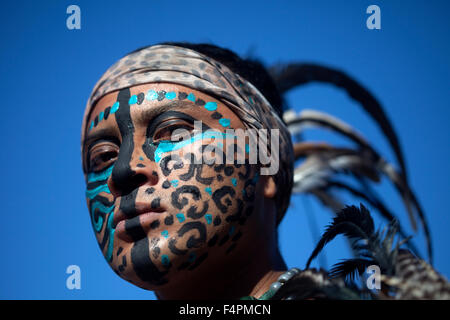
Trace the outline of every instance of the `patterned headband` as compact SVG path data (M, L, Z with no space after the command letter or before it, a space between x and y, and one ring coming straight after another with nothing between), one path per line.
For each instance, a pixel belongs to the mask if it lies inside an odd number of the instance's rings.
M290 135L285 125L265 97L250 83L224 65L209 57L190 49L167 45L155 45L132 53L122 58L107 70L95 86L88 101L83 118L82 131L82 149L89 116L94 105L104 96L112 92L136 85L160 82L167 82L183 85L201 91L214 97L229 107L241 120L248 129L270 129L279 129L279 172L274 176L278 189L277 195L279 207L278 222L280 221L289 204L290 193L293 181L293 163L294 159ZM283 186L283 190L279 190Z

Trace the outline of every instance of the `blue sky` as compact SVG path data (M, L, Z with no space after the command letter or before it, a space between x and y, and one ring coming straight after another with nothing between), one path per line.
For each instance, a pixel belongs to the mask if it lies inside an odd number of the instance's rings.
M333 1L130 1L26 1L2 3L0 13L2 46L0 51L1 121L3 184L1 190L3 207L0 240L3 256L0 266L0 299L154 299L153 293L138 288L121 279L109 268L96 244L84 198L84 186L79 153L80 128L85 103L94 84L104 71L121 56L139 47L163 41L211 42L231 49L241 55L253 54L267 64L296 61L320 63L344 70L368 88L382 103L398 134L405 155L410 181L428 216L435 250L434 266L450 279L449 231L450 221L446 200L450 197L449 128L450 23L447 17L450 7L447 1ZM313 199L297 196L280 228L280 246L288 266L303 267L314 245L315 232L321 232L331 218L331 214ZM313 108L338 116L357 128L390 160L394 158L380 132L363 111L342 92L330 86L313 84L289 93L288 102L297 110ZM404 222L408 232L412 232L400 200L388 183L383 182L378 190ZM327 268L349 255L341 238L325 250ZM66 7L76 3L81 9L81 30L67 30L66 25ZM381 30L367 30L365 8L376 3L381 9ZM81 267L81 290L69 290L65 287L67 266L73 264ZM416 235L418 247L424 252L423 233ZM314 217L319 230L312 231L308 214Z

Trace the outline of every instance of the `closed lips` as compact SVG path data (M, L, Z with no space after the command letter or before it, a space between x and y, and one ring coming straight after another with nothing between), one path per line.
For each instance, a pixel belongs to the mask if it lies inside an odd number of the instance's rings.
M121 210L119 210L115 215L114 213L113 222L113 227L115 228L120 221L133 218L140 215L147 213L159 213L159 214L165 211L165 209L161 207L156 208L152 208L150 204L148 203L136 203L135 206L134 210L127 210L127 214L126 214Z

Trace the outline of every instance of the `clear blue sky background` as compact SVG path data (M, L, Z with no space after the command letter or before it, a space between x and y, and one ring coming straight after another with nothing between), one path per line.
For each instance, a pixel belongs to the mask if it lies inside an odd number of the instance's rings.
M187 1L36 1L2 2L0 13L0 34L2 41L0 52L1 130L2 205L0 241L2 257L0 267L0 299L154 299L153 293L135 287L116 276L103 258L94 237L84 197L84 187L79 150L80 127L85 103L94 84L104 71L121 56L138 47L162 41L212 42L229 48L242 55L252 53L269 65L277 62L304 61L321 63L345 70L372 91L384 106L398 133L406 158L411 183L428 215L435 251L435 267L449 279L450 275L449 229L450 223L447 201L450 197L449 130L450 23L448 17L450 2L443 1ZM364 112L341 91L327 85L311 85L288 94L290 104L297 109L314 108L334 114L355 126L390 160L394 159L383 137ZM280 229L280 247L289 266L303 267L313 247L314 237L307 215L314 215L320 233L331 218L330 213L313 200L296 197ZM396 211L411 233L401 202L390 186L384 182L379 189L392 209ZM341 238L326 249L326 268L349 255L344 242ZM378 31L366 29L366 7L375 3L381 7L382 29ZM66 290L66 267L72 263L81 267L81 290ZM81 7L81 30L66 29L66 7L75 3ZM419 232L416 243L424 253L423 235Z

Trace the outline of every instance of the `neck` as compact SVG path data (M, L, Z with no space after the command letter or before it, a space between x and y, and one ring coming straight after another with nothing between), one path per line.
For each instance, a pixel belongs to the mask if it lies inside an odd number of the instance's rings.
M190 276L184 277L183 282L172 286L162 288L155 291L156 296L161 300L183 300L238 299L245 296L252 296L258 298L267 291L272 283L276 281L279 276L287 270L286 265L277 248L276 252L267 258L259 257L251 257L237 268L230 268L227 265L226 268L214 269L213 272L206 270L202 272L201 277Z

